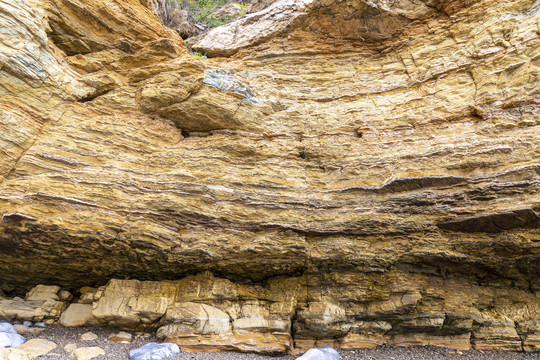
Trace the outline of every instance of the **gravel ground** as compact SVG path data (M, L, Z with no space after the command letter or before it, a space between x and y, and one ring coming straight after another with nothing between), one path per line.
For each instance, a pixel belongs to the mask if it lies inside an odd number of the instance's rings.
M59 346L47 355L37 358L54 360L61 359L74 359L63 349L66 344L75 343L79 347L98 346L105 350L106 356L101 356L94 358L95 360L108 359L128 359L129 350L136 348L150 342L158 342L154 335L139 333L134 333L132 344L120 344L107 340L110 335L120 331L116 329L104 328L67 328L57 325L49 326L41 335L24 337L28 339L33 337L46 339L54 342ZM486 351L482 352L474 350L466 351L459 351L430 347L407 347L383 346L375 349L371 349L352 351L344 351L340 352L343 360L417 360L424 359L428 360L451 359L465 360L470 359L493 359L504 360L531 359L540 359L540 353L528 353L493 351ZM198 353L182 352L178 356L168 359L187 360L291 360L296 358L291 356L284 356L276 357L230 352ZM98 335L98 339L91 341L79 341L79 335L90 331Z

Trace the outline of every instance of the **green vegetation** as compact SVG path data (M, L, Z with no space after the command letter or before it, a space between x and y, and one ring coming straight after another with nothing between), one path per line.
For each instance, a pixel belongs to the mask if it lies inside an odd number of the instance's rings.
M207 54L205 53L201 53L194 51L193 50L193 55L195 55L205 59L207 59Z
M215 27L224 24L230 20L227 16L216 16L211 12L216 8L231 2L230 0L176 0L178 7L187 11L189 17L193 22L205 25L209 27Z
M244 2L242 2L238 3L238 4L240 8L240 15L243 16L247 13L247 6L248 4Z

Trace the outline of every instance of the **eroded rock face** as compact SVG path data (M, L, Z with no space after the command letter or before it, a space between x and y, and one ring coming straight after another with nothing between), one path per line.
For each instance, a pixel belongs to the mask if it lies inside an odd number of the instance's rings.
M540 301L539 99L538 72L540 12L536 1L281 1L193 41L194 49L227 58L205 59L190 55L179 35L163 26L144 1L28 0L0 0L0 67L0 287L7 293L40 284L58 285L70 290L84 286L102 286L114 277L140 280L113 280L104 288L88 289L80 296L84 318L109 326L157 328L159 336L191 349L230 349L274 352L328 345L350 349L387 343L537 350ZM66 304L57 291L54 299L17 300L25 307L30 300L41 303L28 309L33 317L58 320ZM190 276L211 271L216 277Z
M208 274L201 274L174 281L111 280L100 291L91 304L72 303L62 314L59 322L67 326L113 326L128 330L155 331L161 341L177 343L183 350L194 351L235 350L272 354L292 352L298 353L317 346L328 346L350 349L373 347L384 344L404 345L432 345L464 350L474 348L483 350L500 349L519 351L538 351L540 331L538 317L534 309L539 296L523 290L484 287L471 280L435 280L428 274L411 274L405 271L394 270L384 274L369 274L350 271L333 274L275 278L259 285L240 284ZM77 317L77 323L66 323L66 319L73 318L74 309L84 307L85 318ZM97 336L91 332L81 335L81 340L92 340ZM371 288L376 283L377 289Z

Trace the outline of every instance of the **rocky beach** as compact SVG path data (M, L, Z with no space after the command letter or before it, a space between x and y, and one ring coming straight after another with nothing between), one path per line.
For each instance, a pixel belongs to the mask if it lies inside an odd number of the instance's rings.
M132 343L120 343L109 340L110 337L118 333L117 329L99 327L79 328L68 328L58 325L53 325L48 327L41 333L37 335L28 335L26 339L42 339L53 342L57 346L39 358L44 359L61 360L74 358L72 349L65 347L73 344L79 348L90 347L100 347L105 353L92 358L96 360L106 359L111 360L128 360L130 350L138 348L150 342L156 342L157 338L153 334L141 332L134 333ZM408 347L382 346L377 348L352 351L340 351L341 359L346 360L399 360L403 359L418 360L447 360L485 359L502 360L540 359L540 353L526 353L502 351L489 351L467 350L462 351L430 347ZM166 358L172 360L295 360L297 356L267 356L258 354L231 352L192 352L182 351L177 356ZM80 339L82 335L89 332L97 335L97 339L84 341Z

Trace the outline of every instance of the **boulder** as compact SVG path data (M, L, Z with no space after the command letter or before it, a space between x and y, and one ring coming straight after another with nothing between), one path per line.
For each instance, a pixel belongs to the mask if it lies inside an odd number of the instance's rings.
M340 360L340 355L334 348L326 346L328 347L324 347L314 348L309 350L304 354L296 360Z
M24 338L16 332L14 326L6 322L0 322L0 347L16 348L25 342Z
M8 322L4 321L0 321L0 332L13 333L17 333L17 332L14 326Z
M175 356L180 352L178 345L171 343L149 343L137 349L131 350L129 354L129 360L160 360Z
M188 14L186 10L180 9L175 9L171 15L171 18L168 27L169 27L177 31L178 34L184 39L192 36L196 29L190 22L188 18Z
M91 326L97 324L92 313L92 304L71 303L68 307L62 314L60 318L60 324L67 327Z

